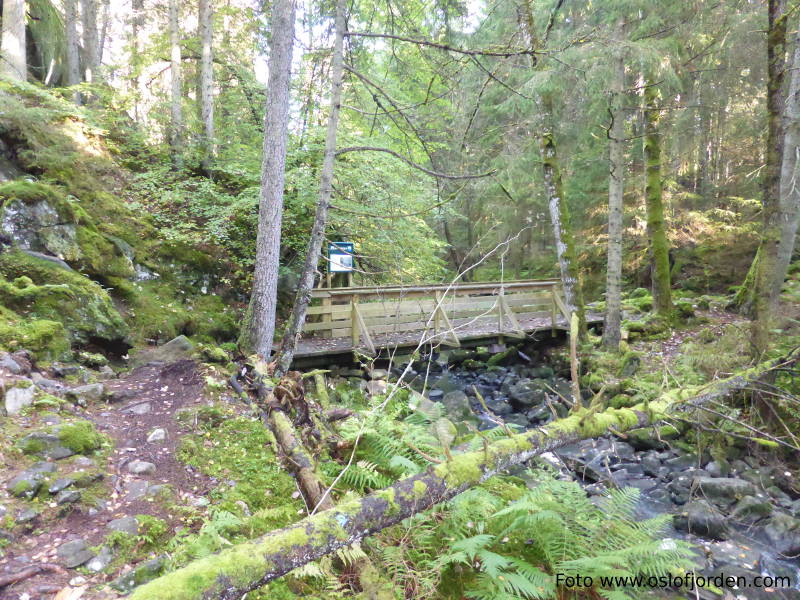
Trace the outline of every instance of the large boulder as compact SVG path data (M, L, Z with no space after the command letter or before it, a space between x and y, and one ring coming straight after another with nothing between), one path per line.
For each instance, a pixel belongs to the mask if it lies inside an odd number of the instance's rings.
M26 180L19 180L0 185L0 201L2 205L0 220L3 230L20 249L48 255L90 274L100 276L133 277L135 273L132 262L114 242L98 231L94 222L75 200L56 187Z
M477 425L478 420L471 408L469 399L463 391L455 390L445 394L441 401L444 406L447 417L454 422L468 422Z
M705 497L716 504L723 505L729 505L738 500L746 496L751 496L756 494L756 487L751 483L742 479L734 478L717 478L701 476L702 477L695 477L692 483L692 487L697 495Z
M105 289L87 277L77 272L65 269L49 261L29 255L17 249L0 253L0 304L26 320L37 320L42 324L60 323L66 331L71 343L79 345L93 344L105 347L115 352L125 352L131 345L127 342L128 328Z

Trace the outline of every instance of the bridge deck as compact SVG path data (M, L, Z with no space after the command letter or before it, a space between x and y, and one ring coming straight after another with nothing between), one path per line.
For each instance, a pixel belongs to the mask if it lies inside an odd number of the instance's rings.
M316 289L312 294L312 304L295 356L300 359L347 353L357 350L367 354L378 355L382 350L426 344L457 346L462 342L504 337L526 338L536 333L568 328L569 316L560 292L560 282L556 280L518 280L498 282L460 283L455 285L427 284L416 286L396 286ZM600 321L600 315L586 315L590 323Z
M298 344L295 355L298 359L350 353L354 349L350 337L323 338L315 337L303 337ZM393 333L375 334L372 339L377 350L390 350L396 348L416 347L424 337L426 343L435 344L442 342L442 334L436 335L417 330ZM466 341L501 337L496 323L475 323L471 318L453 320L454 329L461 341ZM550 317L519 318L520 325L530 338L539 331L542 335L548 335L553 328ZM587 314L587 323L594 324L602 322L602 315ZM560 330L569 329L565 319L561 318L557 320L555 329ZM506 331L505 336L510 337ZM364 351L363 347L358 349Z

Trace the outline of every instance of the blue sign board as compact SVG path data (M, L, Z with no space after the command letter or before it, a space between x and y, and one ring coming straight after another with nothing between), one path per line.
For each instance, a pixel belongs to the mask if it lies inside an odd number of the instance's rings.
M331 242L328 244L329 264L329 272L333 273L340 272L354 272L354 243L350 242Z

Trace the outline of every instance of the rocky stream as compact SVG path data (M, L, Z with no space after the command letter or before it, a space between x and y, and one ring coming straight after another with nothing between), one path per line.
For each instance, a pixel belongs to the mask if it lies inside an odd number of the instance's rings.
M643 519L666 513L673 515L664 539L681 538L696 546L696 576L743 576L748 589L697 589L687 597L705 599L734 598L738 600L785 599L800 599L800 499L791 474L766 451L757 457L747 454L742 445L732 444L724 457L713 458L707 449L699 450L681 439L681 432L670 426L633 431L624 436L608 436L567 446L556 452L540 456L537 460L556 469L562 478L576 479L592 497L611 487L634 487L640 490L639 513ZM444 405L448 417L454 422L468 421L482 430L498 427L498 417L507 424L523 428L536 427L567 414L570 383L541 353L512 351L497 362L488 352L468 352L460 349L433 355L412 363L406 375L412 387ZM686 598L684 591L661 591L668 598ZM787 578L772 586L753 583L780 577ZM398 377L407 365L392 369ZM514 473L524 478L527 466ZM482 395L488 413L476 394Z

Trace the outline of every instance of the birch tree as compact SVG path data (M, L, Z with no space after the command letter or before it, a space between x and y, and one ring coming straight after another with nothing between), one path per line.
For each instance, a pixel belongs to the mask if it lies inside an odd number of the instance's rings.
M182 63L178 0L169 0L170 63L171 98L170 147L173 168L177 170L182 167L183 135L182 98L182 75L181 71Z
M288 370L292 362L297 341L305 319L324 237L333 189L334 164L336 156L337 130L338 126L343 76L344 58L343 53L345 26L345 11L344 0L336 0L335 36L331 68L331 83L330 106L323 159L320 178L319 194L315 217L307 249L305 261L293 307L278 353L276 373L283 374Z
M285 162L288 131L291 65L295 15L295 0L276 0L272 9L272 19L266 109L264 124L264 136L259 213L254 280L248 312L240 339L242 345L253 349L264 358L270 357L275 327L283 203Z
M0 73L13 80L24 81L27 77L26 44L26 15L25 0L3 0L2 29L2 38L0 42Z
M213 15L212 0L199 0L198 21L198 36L200 41L201 49L198 87L200 96L200 116L202 125L201 142L201 167L208 174L214 154L214 121L213 98L213 74L212 23Z
M623 206L624 184L624 147L625 125L622 105L625 76L624 56L621 48L616 48L614 55L611 107L611 124L608 132L609 144L609 172L607 265L606 282L606 310L603 334L603 345L614 350L618 350L621 336L621 290L622 256Z

